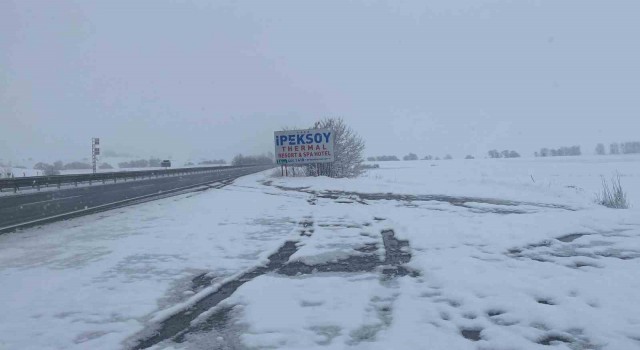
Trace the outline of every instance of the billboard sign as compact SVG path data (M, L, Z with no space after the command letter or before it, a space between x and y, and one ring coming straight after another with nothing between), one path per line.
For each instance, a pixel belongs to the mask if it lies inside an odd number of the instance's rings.
M317 163L329 163L334 161L334 134L332 130L326 129L312 129L308 130L276 131L274 134L276 163L280 165L299 165Z

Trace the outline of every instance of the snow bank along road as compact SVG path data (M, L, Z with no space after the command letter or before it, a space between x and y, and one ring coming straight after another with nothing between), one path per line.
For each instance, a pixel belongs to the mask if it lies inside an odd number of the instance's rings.
M601 176L618 170L633 202L639 195L640 163L584 158L580 160L496 160L388 163L352 181L321 178L271 178L267 172L242 177L219 189L187 193L139 205L125 207L0 236L0 349L479 349L640 349L640 303L636 302L640 284L640 210L611 210L592 203Z
M67 188L59 190L4 196L0 197L0 233L30 224L38 224L43 222L85 214L128 204L137 200L144 200L214 182L230 179L264 170L266 166L258 166L249 168L229 169L222 169L216 172L165 177L103 185L98 184L89 187Z

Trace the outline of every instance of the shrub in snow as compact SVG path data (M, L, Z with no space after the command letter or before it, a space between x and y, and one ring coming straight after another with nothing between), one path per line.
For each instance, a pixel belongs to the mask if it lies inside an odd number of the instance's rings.
M602 185L603 187L601 192L596 194L596 202L601 205L605 206L609 208L622 209L628 209L629 205L626 194L621 185L620 175L616 173L616 175L611 181L611 186L603 176L602 181Z

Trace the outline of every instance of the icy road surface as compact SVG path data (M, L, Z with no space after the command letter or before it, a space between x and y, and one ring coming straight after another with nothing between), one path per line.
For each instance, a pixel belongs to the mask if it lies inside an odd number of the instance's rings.
M610 176L618 169L632 203L640 201L640 162L638 158L579 158L571 159L501 160L391 162L354 180L332 180L325 178L272 178L268 172L245 177L224 188L188 194L0 236L0 349L552 349L640 349L640 210L635 206L628 210L613 210L593 205L594 194L600 187L600 175Z

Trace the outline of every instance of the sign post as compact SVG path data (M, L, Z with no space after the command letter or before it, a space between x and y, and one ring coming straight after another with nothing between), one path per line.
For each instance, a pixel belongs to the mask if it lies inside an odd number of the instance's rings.
M94 175L97 171L97 156L100 155L100 149L99 147L100 143L100 139L98 138L92 138L92 167L93 173Z

